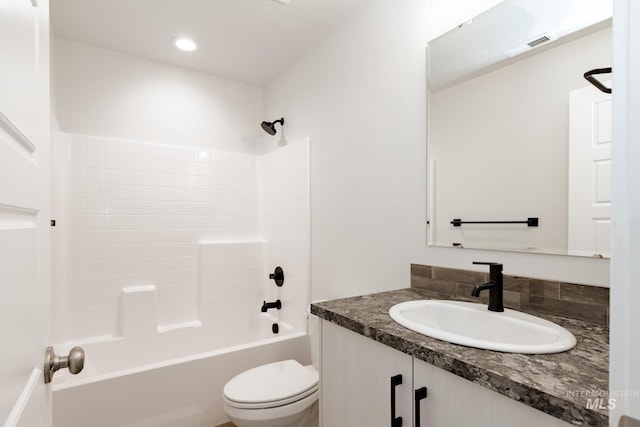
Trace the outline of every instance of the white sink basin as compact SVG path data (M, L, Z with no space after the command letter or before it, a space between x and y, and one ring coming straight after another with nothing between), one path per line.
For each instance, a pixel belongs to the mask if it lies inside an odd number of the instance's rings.
M420 300L404 302L394 305L389 311L391 318L403 326L414 331L437 339L471 347L511 353L544 354L562 352L572 348L577 344L574 335L561 326L543 319L517 311L507 309L503 312L494 312L487 310L487 305L457 301L435 300Z

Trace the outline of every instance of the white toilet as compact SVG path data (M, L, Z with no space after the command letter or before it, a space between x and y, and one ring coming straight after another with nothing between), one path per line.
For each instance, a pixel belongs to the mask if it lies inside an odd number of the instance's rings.
M235 377L225 385L223 398L225 412L232 422L239 427L310 427L318 425L318 415L319 375L317 369L312 365L304 366L293 360L286 360L260 366L244 372Z
M225 385L223 393L224 410L227 415L236 426L241 427L318 427L319 374L317 367L313 365L304 366L294 360L284 360L260 366L246 371L233 378ZM313 363L317 364L318 349L319 343L314 343L314 333L310 330ZM320 322L316 319L310 319L310 323Z

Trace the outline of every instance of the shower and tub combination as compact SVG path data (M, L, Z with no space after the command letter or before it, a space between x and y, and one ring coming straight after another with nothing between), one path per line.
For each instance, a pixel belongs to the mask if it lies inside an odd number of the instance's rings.
M233 378L254 367L291 359L310 367L311 359L307 310L309 303L309 140L296 141L263 155L234 153L57 133L53 135L54 154L53 194L56 225L54 232L54 333L58 352L65 355L73 346L83 346L86 356L84 370L76 377L60 370L53 382L54 426L79 426L178 427L215 426L226 422L223 389Z

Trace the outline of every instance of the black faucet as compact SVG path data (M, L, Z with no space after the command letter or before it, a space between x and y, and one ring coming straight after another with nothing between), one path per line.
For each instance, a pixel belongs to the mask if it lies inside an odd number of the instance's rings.
M479 297L481 291L488 289L490 290L489 299L488 310L496 312L504 312L503 299L503 276L502 272L503 268L503 264L488 262L473 262L473 264L488 265L490 266L490 281L476 286L475 285L472 291L472 296Z
M274 302L267 303L266 301L263 301L263 304L261 308L261 312L267 312L268 309L276 308L276 309L280 310L282 307L281 301L279 299Z

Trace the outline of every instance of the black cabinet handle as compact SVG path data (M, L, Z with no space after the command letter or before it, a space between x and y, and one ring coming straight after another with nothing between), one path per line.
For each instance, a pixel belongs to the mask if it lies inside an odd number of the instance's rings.
M391 427L402 427L402 417L396 417L396 393L395 395L396 386L402 384L402 375L398 374L390 378L390 382L391 388L390 386L391 400Z
M420 402L421 400L426 398L428 393L426 387L421 387L423 388L416 389L415 392L415 427L420 427Z

